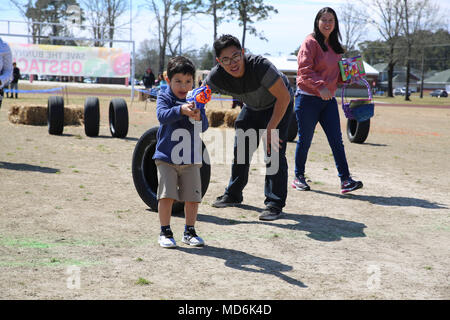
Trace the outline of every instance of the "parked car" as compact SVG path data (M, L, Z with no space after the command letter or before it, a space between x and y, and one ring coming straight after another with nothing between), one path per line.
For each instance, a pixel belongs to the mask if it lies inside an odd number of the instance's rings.
M404 96L405 96L406 92L406 87L402 87L404 88L401 88L401 95ZM408 96L411 95L412 92L410 88L409 88L408 92Z
M437 98L444 97L448 97L448 94L446 90L442 89L438 89L434 90L434 91L430 93L431 97L439 97Z
M402 95L402 88L398 88L400 87L396 88L395 88L393 92L394 96L401 95Z
M135 85L139 85L139 80L138 79L134 79L134 83ZM131 85L131 79L128 79L128 84Z

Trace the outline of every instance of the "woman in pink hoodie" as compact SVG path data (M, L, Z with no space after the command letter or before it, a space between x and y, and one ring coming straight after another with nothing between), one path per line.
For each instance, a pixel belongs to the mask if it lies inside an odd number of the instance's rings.
M292 184L293 188L304 191L311 190L305 179L305 165L308 153L317 123L321 125L326 135L333 154L338 174L341 180L341 193L346 193L363 187L362 181L354 181L350 176L343 143L337 102L334 96L338 84L341 80L338 63L344 50L339 41L340 36L338 20L335 11L331 8L325 7L317 13L314 23L314 32L306 37L298 53L297 91L295 95L295 110L298 126L298 139L296 147L295 162L295 178Z

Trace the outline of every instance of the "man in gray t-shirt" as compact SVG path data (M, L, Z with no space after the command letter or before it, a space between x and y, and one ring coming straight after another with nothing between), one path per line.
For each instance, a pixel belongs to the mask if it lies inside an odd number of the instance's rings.
M275 220L281 215L287 195L287 163L285 155L287 135L293 104L293 91L286 76L277 70L269 60L257 55L245 55L238 39L230 35L223 35L213 43L218 63L209 73L204 83L210 86L212 91L232 96L245 104L235 122L236 131L234 149L234 156L230 181L223 195L217 198L212 207L220 208L237 205L243 201L242 192L248 181L249 168L252 156L259 143L261 130L266 130L266 149L269 161L266 162L265 193L265 202L266 208L260 215L259 220ZM277 165L273 173L269 169L273 169L273 164Z

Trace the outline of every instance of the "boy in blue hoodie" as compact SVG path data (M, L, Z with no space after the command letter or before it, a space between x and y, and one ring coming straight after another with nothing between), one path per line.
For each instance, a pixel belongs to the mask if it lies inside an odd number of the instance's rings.
M160 123L157 135L157 144L153 158L157 167L158 175L158 209L161 226L161 231L158 242L162 248L175 248L176 244L170 226L172 207L175 200L185 202L185 215L186 223L182 242L192 246L203 246L205 241L196 234L194 226L197 218L198 204L202 201L200 168L202 164L202 144L199 134L208 128L208 121L204 109L197 109L194 103L188 103L186 99L188 92L194 88L195 67L190 60L182 56L177 56L169 60L167 68L167 75L168 89L159 93L156 108L157 118Z

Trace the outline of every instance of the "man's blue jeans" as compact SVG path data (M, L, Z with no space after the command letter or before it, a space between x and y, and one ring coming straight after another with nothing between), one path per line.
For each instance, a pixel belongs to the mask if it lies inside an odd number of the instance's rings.
M242 193L248 181L249 169L253 153L254 153L259 145L260 139L260 129L266 129L268 123L273 114L273 108L260 111L256 111L249 109L245 104L235 122L235 127L236 131L234 147L234 158L231 169L231 177L228 185L224 193L229 195L237 201L242 201L243 197ZM266 171L264 192L266 198L264 202L266 206L277 208L281 210L285 205L287 194L288 167L285 153L289 124L293 111L293 101L291 101L284 116L277 127L279 131L279 137L282 141L278 154L278 161L279 167L275 174L268 174L267 169L270 165L266 163ZM256 140L256 145L249 144L249 139L244 140L237 135L240 128L243 132L248 132L252 128L257 135ZM245 157L238 155L238 151L242 152L242 146L238 147L238 143L243 143L245 140Z
M317 123L319 122L325 133L332 151L339 176L342 182L350 176L343 143L338 110L338 106L335 98L328 100L323 100L319 97L301 94L295 96L295 113L298 125L298 139L296 147L295 160L295 176L304 176L307 157Z

